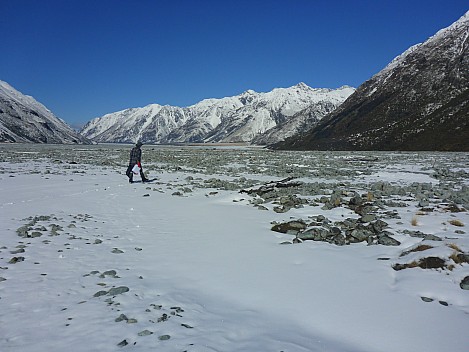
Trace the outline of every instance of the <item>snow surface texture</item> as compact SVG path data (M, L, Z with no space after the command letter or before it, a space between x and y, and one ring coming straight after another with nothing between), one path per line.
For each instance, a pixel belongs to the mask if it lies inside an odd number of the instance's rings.
M469 252L469 215L466 210L469 163L468 154L422 153L368 153L274 152L251 148L187 148L143 146L143 166L152 184L128 183L125 174L130 146L102 146L0 145L0 344L2 352L41 351L342 351L346 352L465 351L469 345L469 291L460 288L462 280L469 275L469 264L452 262L450 256ZM271 231L272 224L298 219L317 219L320 214L334 223L360 217L347 205L353 191L365 198L380 200L381 207L372 215L386 221L399 246L367 245L365 241L341 246L319 241L294 243L295 235ZM303 205L275 211L288 188L274 190L274 200L238 192L258 189L262 184L291 176L303 183L287 191L305 201ZM429 256L445 259L445 267L434 269L411 268L394 271L395 264L406 264ZM406 229L440 237L440 241L408 236ZM424 251L409 251L423 244L431 247ZM342 200L330 202L339 189ZM384 193L392 187L401 195Z
M249 90L237 96L227 97L220 99L207 99L188 107L162 106L158 104L153 104L140 108L133 108L105 115L94 119L87 123L81 132L85 136L98 142L133 142L140 140L151 143L218 142L250 142L255 138L274 128L281 128L280 132L269 134L270 138L259 140L263 143L270 143L277 142L297 132L305 126L304 118L296 119L294 115L308 108L308 115L312 115L307 128L341 104L356 90L347 86L336 89L315 89L301 83L288 88L278 88L266 93L259 93Z

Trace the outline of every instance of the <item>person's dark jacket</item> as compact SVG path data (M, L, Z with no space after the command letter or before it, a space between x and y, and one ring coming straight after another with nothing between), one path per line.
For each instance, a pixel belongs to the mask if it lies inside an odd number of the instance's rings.
M141 158L142 152L140 148L141 147L133 147L130 153L130 158L129 165L135 166L133 165L137 164L140 164L141 162Z

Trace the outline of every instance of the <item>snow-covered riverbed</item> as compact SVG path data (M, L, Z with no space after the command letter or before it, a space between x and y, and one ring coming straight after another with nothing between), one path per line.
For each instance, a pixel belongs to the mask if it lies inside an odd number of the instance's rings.
M128 184L125 174L129 145L68 146L0 145L0 346L2 351L230 351L392 351L464 351L469 345L469 291L463 281L468 277L469 227L469 156L456 153L379 153L275 152L254 148L198 148L143 146L143 167L154 182ZM381 233L372 233L361 243L350 225L364 232L379 221L386 222L385 232L399 245L378 245ZM289 176L302 185L296 187L276 188L270 194L240 193ZM314 229L342 237L344 245L334 244L330 236L321 240L300 240ZM295 220L307 224L299 233L271 231L274 224L287 224ZM427 258L441 258L437 269L419 268L435 261ZM351 198L363 203L358 211ZM411 267L397 271L398 265Z

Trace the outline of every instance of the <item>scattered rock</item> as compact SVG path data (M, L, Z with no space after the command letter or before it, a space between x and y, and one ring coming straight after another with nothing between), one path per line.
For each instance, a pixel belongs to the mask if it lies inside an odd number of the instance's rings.
M169 316L165 313L156 321L160 322L164 322L168 320L169 318Z
M118 318L115 319L115 322L128 321L128 319L126 315L125 314L121 314Z
M340 229L336 227L333 227L329 230L321 227L316 227L307 230L296 235L296 239L301 241L311 240L318 241L322 241L338 245L342 245L346 244L346 240L344 235L342 234Z
M429 203L428 199L421 199L418 204L418 206L424 208L424 207L428 207L430 203Z
M28 232L31 228L30 226L26 225L24 225L17 229L16 232L20 237L27 238L28 236Z
M435 235L431 234L427 234L424 238L424 240L431 241L429 240L434 241L442 241L442 238L439 237Z
M386 228L389 226L385 221L381 220L377 220L371 224L372 227L374 232L376 233L380 233Z
M124 286L119 286L121 287L111 288L107 293L107 294L113 296L127 292L130 290L128 287Z
M54 224L49 225L51 226L50 235L52 236L56 236L60 235L59 232L59 231L63 231L63 229L60 225Z
M450 224L454 226L460 227L464 227L464 225L460 220L456 219L453 219L449 221Z
M454 213L458 212L462 212L466 210L463 208L458 207L455 203L449 205L445 208L443 208L447 211Z
M445 269L446 267L446 262L445 260L438 257L428 257L420 259L418 262L415 261L408 264L402 264L396 263L393 267L393 269L397 271L409 268L412 268L419 267L423 269Z
M117 346L122 347L127 346L128 344L127 340L123 339L125 340L123 340L117 344Z
M144 330L140 332L139 331L138 336L148 336L153 334L154 333L148 330Z
M378 239L378 244L384 245L387 246L399 246L401 243L397 240L385 234L386 235L379 236Z
M469 265L469 253L458 253L455 257L456 260L455 260L457 264L466 263L468 263Z
M389 207L399 208L399 207L403 208L408 206L409 205L404 202L399 202L390 200L388 201L384 201L383 204Z
M441 241L443 240L439 237L434 235L428 234L426 234L420 231L409 230L405 229L404 231L403 229L403 233L412 236L410 237L415 237L424 239L425 240Z
M168 340L170 339L170 335L162 335L157 338L162 341Z
M274 225L271 229L272 231L289 234L295 235L307 228L306 223L301 220L299 221L292 221L284 223Z
M328 230L321 227L314 227L316 228L311 228L303 232L299 233L298 233L296 237L301 240L304 241L308 240L321 241L325 240L329 235L330 237L330 233Z
M20 256L21 257L14 257L10 259L9 264L17 264L15 263L21 262L25 260L25 258Z
M355 195L350 199L349 204L348 203L350 209L355 209L355 207L362 205L364 201L363 200L363 199L359 194L355 193Z
M423 269L433 269L444 268L445 266L445 260L438 257L428 257L420 259L418 266Z
M100 276L100 278L105 278L107 276L111 276L109 277L116 278L117 276L117 272L114 270L110 270L103 272Z
M355 210L355 213L362 216L362 217L368 214L369 214L373 213L377 211L377 207L373 206L372 204L366 203L365 204L355 207L354 212Z
M460 288L464 290L469 290L469 276L467 276L461 281L460 286Z
M374 232L370 231L366 229L354 229L350 234L351 238L351 242L360 242L365 241L370 237L374 235Z
M360 220L364 223L368 223L376 220L376 215L372 214L366 214L362 216Z
M308 203L309 202L305 199L300 198L296 195L285 195L287 196L282 196L278 198L279 199L273 203L280 205L275 207L274 206L273 210L278 213L284 213L288 211L293 208L299 208Z

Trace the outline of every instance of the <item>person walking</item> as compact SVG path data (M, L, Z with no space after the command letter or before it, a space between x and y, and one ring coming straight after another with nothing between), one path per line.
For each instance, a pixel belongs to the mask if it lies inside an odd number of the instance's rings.
M144 144L140 141L138 141L135 146L131 149L130 156L129 165L127 169L126 174L127 175L129 179L129 183L133 183L133 174L134 176L133 168L134 168L136 164L139 168L139 170L142 182L147 182L148 180L145 176L143 172L143 169L141 165L141 153L142 155L141 146Z

